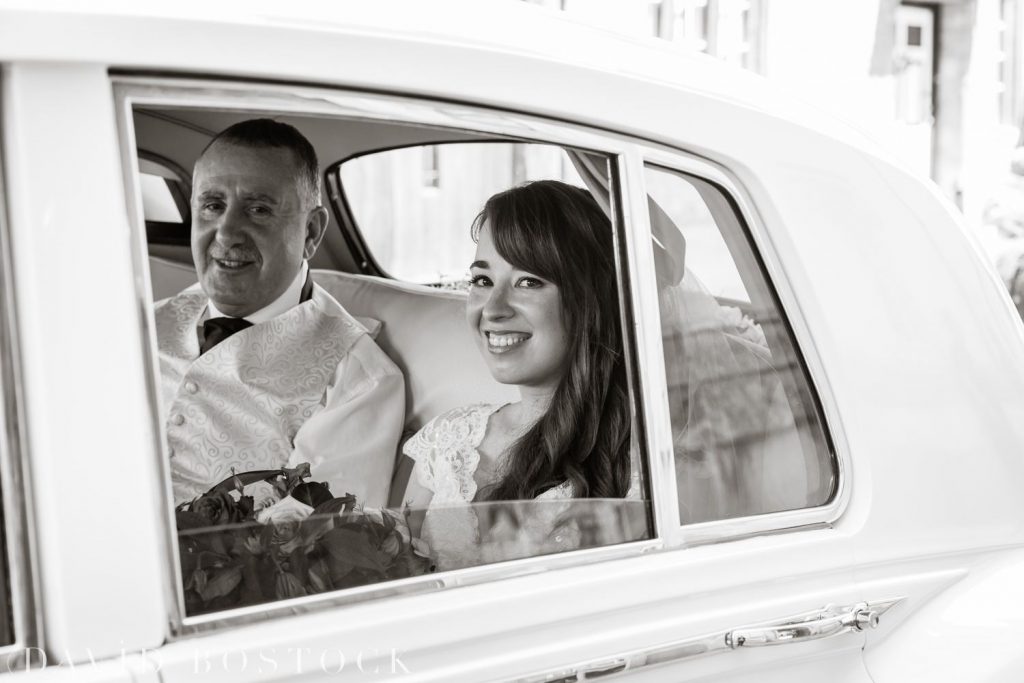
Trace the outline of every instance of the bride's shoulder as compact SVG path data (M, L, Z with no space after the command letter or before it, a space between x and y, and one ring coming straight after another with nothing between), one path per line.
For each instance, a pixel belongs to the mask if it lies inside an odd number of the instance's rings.
M433 448L442 447L449 448L463 444L475 447L479 442L482 431L486 429L487 418L499 405L485 403L476 403L453 408L433 418L408 441L405 448L406 453L415 459L416 456Z
M486 418L500 406L496 404L484 403L475 403L461 406L451 409L433 418L421 429L419 433L441 430L467 422L475 422Z

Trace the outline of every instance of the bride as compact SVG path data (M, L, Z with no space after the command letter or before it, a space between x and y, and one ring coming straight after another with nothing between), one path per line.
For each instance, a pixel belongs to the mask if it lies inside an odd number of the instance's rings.
M522 399L517 403L465 405L434 418L407 442L402 452L416 463L404 498L412 509L425 511L411 516L410 525L436 553L438 569L444 570L526 555L571 548L579 542L579 530L568 518L569 499L625 497L631 486L630 412L620 326L612 226L588 191L556 181L535 181L492 196L472 224L472 235L477 245L467 306L467 320L493 377L500 383L517 385ZM526 517L510 525L510 514L525 504L473 506L468 503L530 500ZM482 521L483 511L498 511Z

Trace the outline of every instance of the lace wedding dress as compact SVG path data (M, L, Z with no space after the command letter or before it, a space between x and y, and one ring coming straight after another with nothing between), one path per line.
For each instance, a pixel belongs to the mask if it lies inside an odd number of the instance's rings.
M505 404L475 404L454 409L431 420L404 445L403 452L415 462L419 483L434 493L424 517L421 536L436 557L438 570L447 570L515 558L568 550L579 546L579 530L572 520L566 520L573 496L569 482L545 491L532 501L520 501L471 505L479 487L474 477L480 462L478 448L486 433L490 416ZM488 524L482 540L480 515L486 515Z

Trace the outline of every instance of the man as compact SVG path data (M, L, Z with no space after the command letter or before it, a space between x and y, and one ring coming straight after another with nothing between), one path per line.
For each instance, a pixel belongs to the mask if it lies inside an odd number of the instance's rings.
M200 282L155 306L164 405L169 408L167 427L175 505L188 501L235 473L310 463L314 480L327 482L335 495L353 492L362 505L384 506L404 417L404 383L401 373L356 320L310 278L308 263L323 237L329 216L320 203L319 165L311 144L294 127L267 119L243 121L221 132L198 158L193 175L191 247Z

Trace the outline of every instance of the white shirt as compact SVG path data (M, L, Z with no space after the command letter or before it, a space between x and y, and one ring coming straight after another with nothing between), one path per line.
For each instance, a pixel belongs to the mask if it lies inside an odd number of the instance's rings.
M249 315L242 316L246 320L254 324L266 322L283 313L300 303L301 293L309 270L307 262L303 259L298 273L282 294L272 302L263 308ZM219 317L239 317L228 315L220 311L211 299L207 308L207 315L202 320Z
M294 467L307 462L311 465L311 481L328 482L333 496L340 497L347 493L356 494L358 504L373 508L386 507L405 420L405 393L404 374L367 333L358 339L338 365L325 393L324 407L308 419L296 434L288 466Z

